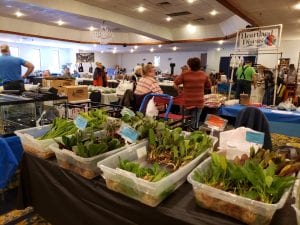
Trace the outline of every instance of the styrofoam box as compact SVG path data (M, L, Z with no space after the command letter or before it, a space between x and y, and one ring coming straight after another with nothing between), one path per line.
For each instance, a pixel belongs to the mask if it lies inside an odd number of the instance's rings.
M188 175L188 180L193 186L195 197L198 204L202 207L233 217L246 223L246 224L257 225L265 225L270 223L273 216L276 210L283 207L289 195L291 188L288 189L283 195L278 203L274 204L269 204L253 200L214 188L205 184L198 182L193 179L194 172L197 170L203 171L207 170L211 162L211 158L208 158L203 162Z
M154 207L158 205L163 200L185 182L187 175L194 167L198 165L202 158L208 153L209 149L204 152L196 158L184 166L157 182L151 182L138 177L134 174L118 168L119 163L119 159L139 162L141 165L146 162L146 152L148 145L148 141L144 141L112 156L105 159L97 164L103 173L102 175L106 182L107 187L112 190L123 194L129 197L139 201L147 205ZM216 145L218 138L209 136L213 139L213 146Z
M64 149L59 149L59 147L57 143L53 143L49 148L54 152L59 166L63 167L63 168L71 170L80 175L88 179L92 179L99 175L100 175L100 170L97 166L97 163L101 160L105 159L105 158L110 156L127 148L134 145L134 144L130 145L126 145L120 148L89 158L84 158L77 155L72 151Z
M35 127L21 130L15 131L15 134L20 137L24 150L38 156L39 157L45 159L52 157L55 154L48 148L51 144L55 143L55 140L53 139L39 140L35 138L40 137L43 135L51 129L52 125L44 125L46 126ZM61 141L61 137L57 138L55 138L56 140Z

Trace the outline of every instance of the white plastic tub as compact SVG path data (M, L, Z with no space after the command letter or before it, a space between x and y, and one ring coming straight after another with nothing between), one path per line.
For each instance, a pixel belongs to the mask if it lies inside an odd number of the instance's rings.
M144 141L123 151L118 153L99 162L98 166L103 173L102 175L106 182L107 187L112 190L118 192L152 207L156 206L179 187L180 185L184 183L188 174L206 155L210 149L207 150L189 163L157 182L151 182L138 177L134 174L118 168L119 163L119 159L139 162L141 165L146 163L146 150L148 146L148 141ZM217 142L217 138L212 137L214 146Z
M97 166L97 163L102 160L116 153L126 149L127 148L132 145L126 145L120 148L89 158L84 158L77 155L72 151L64 149L59 149L59 147L57 143L53 143L49 148L54 152L59 166L63 168L68 169L88 179L92 179L99 175L100 175L100 170Z
M215 211L235 218L247 224L256 225L266 225L270 223L273 216L276 210L283 207L289 195L291 188L288 189L283 195L278 203L274 204L269 204L253 200L240 196L214 188L205 184L200 183L194 180L193 177L195 171L198 170L206 171L211 162L210 157L203 162L188 175L188 180L193 186L195 197L197 202L201 207Z
M297 179L294 186L293 191L293 196L295 199L295 204L291 206L294 208L294 209L296 213L297 220L297 224L300 225L300 173L298 173Z
M44 125L46 126L35 127L21 130L15 131L15 134L20 137L22 144L23 147L25 151L33 154L41 158L46 159L54 156L54 153L48 148L51 144L55 143L55 140L53 139L40 140L36 139L36 138L40 137L50 130L52 126L53 125ZM58 140L61 140L61 137L57 138L54 139Z

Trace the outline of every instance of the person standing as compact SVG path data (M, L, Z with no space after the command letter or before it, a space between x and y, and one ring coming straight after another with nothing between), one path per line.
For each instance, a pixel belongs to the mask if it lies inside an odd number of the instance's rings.
M93 85L96 86L100 86L107 87L107 78L105 70L105 68L100 62L96 62L96 67L94 71L93 78Z
M33 71L35 66L31 63L21 58L12 56L10 54L9 46L7 45L1 45L0 68L0 80L2 80L4 90L18 90L23 91L25 90L24 85L24 81L23 79L28 77ZM22 66L26 67L28 69L22 77Z
M294 64L290 64L289 67L287 74L287 82L285 83L290 84L296 84L297 72Z
M240 99L240 94L244 93L249 95L249 98L251 93L251 88L252 82L255 90L256 88L256 73L253 67L252 66L252 62L248 60L246 60L244 66L240 66L237 70L236 74L237 76L237 84L235 97L236 99Z
M188 59L187 63L190 69L189 71L183 73L174 80L174 85L177 90L179 85L183 84L183 93L182 91L184 102L184 107L196 107L190 111L192 118L192 129L198 129L199 125L200 116L204 105L204 90L210 88L211 88L211 83L208 76L205 72L200 70L201 66L201 62L198 57Z

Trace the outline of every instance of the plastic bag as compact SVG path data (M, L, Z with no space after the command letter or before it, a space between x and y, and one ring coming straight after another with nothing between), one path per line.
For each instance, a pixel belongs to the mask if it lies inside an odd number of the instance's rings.
M128 89L133 90L133 83L129 81L124 80L122 81L121 81L116 89L116 94L119 95L124 95L124 94Z
M154 97L148 102L146 110L146 116L153 117L159 116L158 115L159 112L156 106L154 101Z

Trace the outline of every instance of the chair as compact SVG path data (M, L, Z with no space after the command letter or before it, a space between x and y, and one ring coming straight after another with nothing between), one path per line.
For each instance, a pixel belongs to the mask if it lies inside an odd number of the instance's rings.
M93 93L92 91L89 97L89 98L91 101L91 105L92 107L96 107L99 106L100 102L101 104L101 92L99 91L94 91Z
M263 148L266 149L272 150L272 145L269 122L262 111L257 108L253 107L246 107L246 108L240 111L237 116L235 126L237 128L242 126L250 128L256 131L262 132L265 134Z

